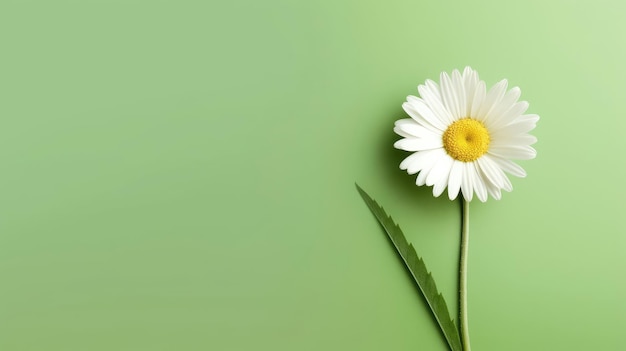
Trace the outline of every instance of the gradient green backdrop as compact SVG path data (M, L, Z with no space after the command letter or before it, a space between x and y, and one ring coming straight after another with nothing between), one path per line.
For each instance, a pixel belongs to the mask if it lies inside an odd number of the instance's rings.
M353 187L356 180L396 218L433 273L455 314L459 203L433 196L397 167L406 153L392 149L394 120L405 117L400 105L426 78L438 79L439 72L472 65L490 85L503 78L522 88L522 97L541 118L536 132L538 159L522 163L529 177L513 180L514 190L499 201L472 204L469 287L470 327L474 350L624 350L626 245L624 224L626 48L623 1L278 1L1 1L0 12L0 349L8 351L193 350L446 350L446 345L425 305L379 227Z

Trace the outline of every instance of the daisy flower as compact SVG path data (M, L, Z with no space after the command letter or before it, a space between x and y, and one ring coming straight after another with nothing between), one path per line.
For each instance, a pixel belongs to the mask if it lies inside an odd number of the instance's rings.
M402 107L410 117L396 121L394 131L403 138L395 143L393 147L413 153L401 162L400 168L411 174L418 174L415 184L433 186L433 196L439 197L447 186L449 199L454 200L461 191L465 201L471 201L474 193L480 201L485 202L490 194L495 199L501 199L501 190L512 191L512 185L505 172L518 177L526 177L526 172L511 160L526 160L536 157L536 150L530 146L538 140L527 132L535 128L539 115L525 113L529 104L525 101L518 101L521 93L517 86L507 91L507 80L500 81L487 92L485 82L479 79L477 72L467 66L462 73L455 69L450 76L444 72L440 74L440 85L429 79L418 87L420 97L408 96Z

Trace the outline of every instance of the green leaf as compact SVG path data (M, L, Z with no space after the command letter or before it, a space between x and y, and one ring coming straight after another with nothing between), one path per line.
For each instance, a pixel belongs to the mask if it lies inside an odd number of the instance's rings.
M394 223L392 218L386 214L383 208L379 205L361 188L356 184L357 189L369 208L386 232L426 300L436 320L440 327L449 346L452 351L462 351L462 348L458 330L450 316L446 303L442 295L438 291L432 276L428 271L423 261L417 254L412 244L408 243L403 233L398 225Z

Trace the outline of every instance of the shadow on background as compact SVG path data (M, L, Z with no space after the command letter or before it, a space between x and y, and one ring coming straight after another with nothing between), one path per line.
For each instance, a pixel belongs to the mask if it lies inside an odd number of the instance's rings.
M407 200L413 206L413 210L427 214L449 212L451 206L458 208L459 218L461 213L461 201L457 198L456 202L448 199L446 190L438 199L432 195L432 186L417 186L415 182L417 175L409 175L398 167L403 159L409 156L411 152L395 149L392 144L402 138L393 132L394 121L408 117L401 109L389 114L388 123L388 132L381 133L381 137L376 144L379 164L383 165L383 181L393 194L392 197ZM419 287L396 249L392 241L386 233L384 227L379 223L382 232L381 235L385 235L390 248L393 252L399 266L403 269L406 279L410 280L416 295L425 311L430 315L432 321L437 327L441 341L444 345L448 346L445 336L439 327L437 321ZM454 312L457 307L453 300L448 302L447 308L452 319L457 323ZM398 225L398 218L387 212L393 219ZM412 242L405 231L404 233L408 243ZM416 249L418 256L422 257L417 247ZM439 286L437 292L442 293ZM431 270L426 261L427 269ZM385 204L378 204L385 208Z

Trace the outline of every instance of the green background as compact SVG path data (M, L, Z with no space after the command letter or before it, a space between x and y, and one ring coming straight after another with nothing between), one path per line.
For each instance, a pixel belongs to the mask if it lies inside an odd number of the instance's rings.
M624 202L626 172L624 95L626 88L625 4L620 1L285 1L1 1L0 10L0 349L10 351L43 350L446 350L446 344L426 306L382 232L355 190L355 180L385 207L402 226L433 274L455 314L459 219L459 203L432 197L430 188L419 188L397 167L406 153L392 148L394 120L405 117L400 104L426 79L438 79L439 72L471 65L490 86L504 77L522 89L522 97L541 118L536 130L538 159L521 163L529 177L513 180L514 190L500 201L472 202L469 287L470 329L474 350L623 350L626 309Z

